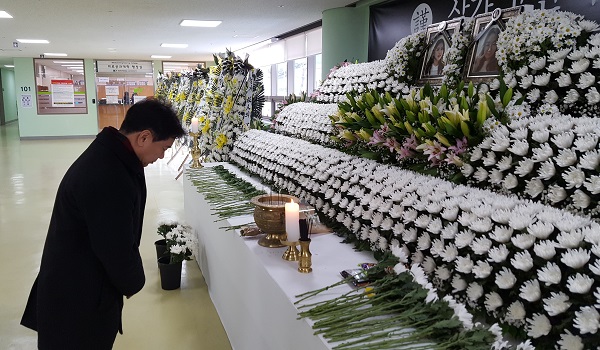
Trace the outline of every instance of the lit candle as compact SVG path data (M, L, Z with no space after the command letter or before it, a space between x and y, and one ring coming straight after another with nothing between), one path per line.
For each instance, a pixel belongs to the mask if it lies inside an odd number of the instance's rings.
M287 241L291 242L295 242L299 241L300 236L299 223L299 203L290 202L285 204L285 223L287 235Z
M193 117L191 120L191 131L194 133L198 133L198 119L197 117Z

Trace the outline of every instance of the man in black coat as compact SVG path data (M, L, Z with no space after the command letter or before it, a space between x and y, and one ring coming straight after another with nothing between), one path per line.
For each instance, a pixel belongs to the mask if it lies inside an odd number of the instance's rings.
M155 99L147 99L132 106L128 111L120 129L109 127L103 129L92 143L70 167L59 185L41 261L39 273L33 285L21 324L38 332L38 349L67 350L111 349L118 331L122 333L121 316L124 296L128 298L140 291L146 281L139 251L146 197L144 167L163 157L165 152L184 131L174 111L167 105Z

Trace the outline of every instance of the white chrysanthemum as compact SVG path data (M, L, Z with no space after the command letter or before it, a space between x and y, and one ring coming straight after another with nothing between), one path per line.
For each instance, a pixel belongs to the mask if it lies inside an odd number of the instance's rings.
M474 264L469 255L465 256L460 256L456 258L455 265L455 270L458 272L462 273L467 274L471 273L473 268Z
M547 197L550 202L554 204L555 204L562 201L568 197L568 194L565 189L560 186L555 185L551 185L550 187L549 185Z
M547 86L550 81L551 75L548 71L548 73L545 73L537 75L536 76L534 81L533 84L537 86Z
M582 191L578 189L574 193L571 197L572 199L573 204L576 208L583 209L588 208L591 203L591 198L586 194Z
M450 243L449 245L445 246L445 247L439 254L443 261L447 262L451 262L455 260L457 258L458 254L458 250L454 244Z
M470 300L475 301L477 301L483 294L483 287L477 283L475 282L471 282L473 283L470 283L467 289L467 296Z
M534 223L527 227L527 232L532 235L539 239L544 239L548 238L555 228L554 227L551 223L549 223L541 221L538 221Z
M453 289L452 293L456 293L464 290L467 288L467 284L465 280L460 277L459 275L454 275L452 281L452 285Z
M541 291L539 283L537 280L533 279L523 283L519 290L520 292L519 296L523 299L532 302L539 300L541 297Z
M579 81L576 85L577 87L581 89L585 89L591 86L595 83L595 77L592 73L588 72L585 72L580 75L579 80Z
M513 174L508 174L505 178L502 185L503 185L503 187L509 190L517 187L519 184L518 178Z
M579 166L577 167L584 169L595 170L600 164L600 154L595 150L591 151L589 151L584 153L581 157L579 161Z
M578 188L582 186L585 180L585 173L580 169L574 167L570 167L567 171L562 174L562 177L565 181L567 185L566 188L570 189L573 188Z
M600 93L597 89L596 87L591 87L585 95L586 99L588 104L593 105L598 104L600 101Z
M563 72L564 73L561 73L557 80L559 87L567 87L571 86L572 82L571 76L567 73Z
M551 316L556 316L567 311L572 304L569 300L569 297L565 293L561 292L552 292L550 297L543 299L544 307L545 311Z
M502 244L496 247L492 247L489 251L487 260L493 262L497 263L501 263L505 261L508 257L509 251L506 246L507 245Z
M556 103L559 99L559 95L553 90L551 90L546 92L543 100L545 103L552 104Z
M533 198L535 198L541 194L544 190L545 188L543 182L539 179L532 179L526 181L526 185L525 190L526 193Z
M508 156L503 156L499 162L498 161L497 166L498 170L503 171L505 171L511 169L512 167L513 160L511 155L506 155Z
M576 153L573 150L569 149L562 149L564 150L560 150L558 156L554 158L555 161L557 165L564 168L573 165L577 162L578 158Z
M584 345L581 337L572 334L569 330L565 330L565 333L561 334L561 339L556 343L560 346L559 350L584 350Z
M494 230L490 235L489 237L495 241L499 243L506 243L510 241L512 237L513 233L513 229L509 227L501 226L496 226Z
M437 267L435 261L432 256L427 256L423 261L421 264L421 265L426 273L429 274L433 273Z
M444 281L450 278L451 276L450 270L444 266L439 266L435 271L435 276L439 279L443 281Z
M571 276L570 275L567 281L567 286L570 292L577 294L587 294L590 290L594 282L594 280L588 276L580 273L575 274Z
M510 218L509 222L509 226L516 230L522 230L529 226L534 220L534 216L524 212L513 212L513 216Z
M489 311L490 312L495 310L499 307L503 305L503 301L499 294L495 292L491 292L486 295L484 304L488 312Z
M561 262L570 267L574 269L578 269L581 268L587 264L590 258L590 251L583 248L577 249L570 249L565 252L561 255Z
M523 303L520 301L514 301L507 309L507 311L505 316L505 320L508 322L520 321L524 319L526 315L526 312L524 308Z
M479 237L475 239L474 239L471 244L471 248L474 253L478 255L486 255L491 247L492 245L492 241L486 237ZM483 232L487 232L485 231L480 231ZM490 227L491 229L491 224Z
M535 237L529 234L517 234L519 235L511 236L510 240L516 247L523 250L531 248L535 242Z
M455 237L455 243L458 249L461 249L466 247L470 245L473 240L475 236L472 231L468 230L466 230L459 232Z
M534 252L537 256L546 260L549 260L553 258L556 254L555 243L548 241L539 241L541 242L537 242L534 246Z
M535 313L531 319L527 319L528 326L527 327L527 335L533 338L537 338L548 335L552 327L550 321L544 314Z
M589 333L591 334L595 334L600 326L600 315L596 309L592 307L588 306L583 306L580 310L575 312L574 326L579 329L581 334L585 334Z
M592 133L588 133L588 134L581 136L578 137L575 141L575 146L577 150L581 152L585 152L590 151L594 149L598 143L598 138L599 136Z
M554 164L551 160L546 160L548 161L544 161L538 171L538 178L546 180L549 180L556 174L556 170Z
M550 134L548 129L542 129L540 130L536 130L532 133L531 138L535 141L541 144L547 142Z
M472 272L475 277L479 279L484 279L488 277L491 273L493 269L491 265L488 262L484 261L478 261L472 269Z
M555 61L547 67L547 70L552 73L558 73L562 71L564 66L565 61L564 59L560 59Z
M545 283L546 285L559 284L562 278L561 271L557 264L549 261L546 265L538 270L538 277L539 281Z
M585 72L588 68L590 64L589 60L585 58L583 58L579 60L572 63L571 68L568 69L571 74L577 74Z
M412 227L407 229L402 232L402 240L408 243L415 242L417 238L417 232L416 228Z
M568 131L553 136L551 140L558 148L563 149L570 147L571 147L572 144L575 136L573 132L572 131Z
M506 267L503 267L501 271L496 274L495 282L499 289L509 289L513 287L517 280L516 277L511 270Z
M524 252L519 252L515 254L511 261L512 266L517 269L523 271L529 271L533 266L533 259L528 251L522 251Z
M512 213L507 209L497 209L491 213L491 217L494 222L501 224L507 224L510 220Z
M579 92L578 91L574 89L570 89L567 93L563 100L565 104L572 104L576 103L579 100L580 96Z
M512 145L508 150L512 153L520 156L524 156L528 153L529 149L529 144L527 140L515 140Z

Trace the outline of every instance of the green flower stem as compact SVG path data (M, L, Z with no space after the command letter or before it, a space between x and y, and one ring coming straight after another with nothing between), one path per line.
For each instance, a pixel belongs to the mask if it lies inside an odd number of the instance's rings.
M347 278L340 281L326 287L317 290L311 291L306 292L295 296L297 297L295 298L301 298L294 302L295 306L305 300L317 295L330 289L340 285L345 284L351 281L351 278Z

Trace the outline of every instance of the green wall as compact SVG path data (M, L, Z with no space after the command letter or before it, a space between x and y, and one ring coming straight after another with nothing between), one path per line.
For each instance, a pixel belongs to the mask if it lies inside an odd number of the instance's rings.
M347 7L330 9L323 12L322 27L322 63L323 67L322 76L323 81L327 77L329 70L337 64L345 60L351 61L366 62L368 58L368 31L369 9L367 5L362 7Z
M17 112L16 95L15 86L15 74L13 70L5 69L0 69L0 76L2 80L2 84L1 85L3 89L2 93L3 95L4 107L5 123L8 123L17 120L18 117Z
M35 96L36 90L36 86L34 76L34 67L33 58L15 58L14 62L16 98L16 101L19 102L21 94L31 94L33 99L33 104L32 108L24 108L19 104L17 105L19 128L21 138L44 138L61 137L92 136L98 134L97 108L96 104L92 104L92 99L96 99L94 60L90 59L84 59L88 114L77 114L37 115L37 104ZM5 103L9 102L5 99ZM28 92L21 92L24 90Z

